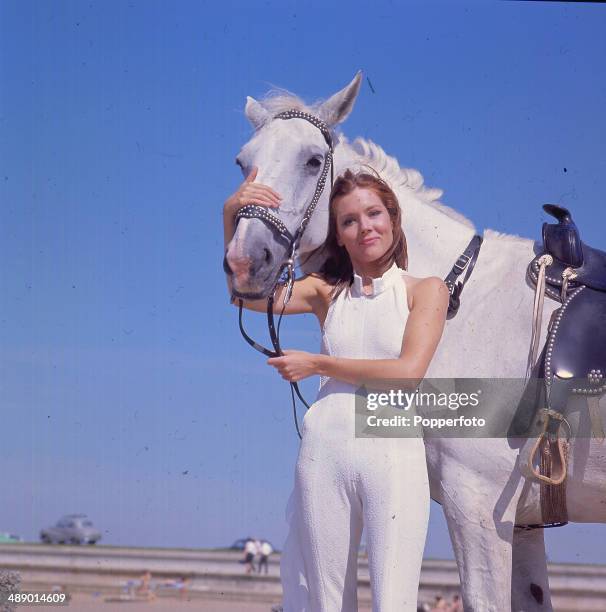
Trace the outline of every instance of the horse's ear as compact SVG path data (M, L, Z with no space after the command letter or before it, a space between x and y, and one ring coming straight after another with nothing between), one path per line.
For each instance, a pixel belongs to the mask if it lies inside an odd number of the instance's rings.
M245 107L245 112L246 116L254 128L256 130L263 126L270 118L270 113L258 101L248 95Z
M353 80L344 88L335 94L320 106L318 113L321 119L323 119L327 125L331 127L344 121L350 113L359 92L362 79L362 72L359 70Z

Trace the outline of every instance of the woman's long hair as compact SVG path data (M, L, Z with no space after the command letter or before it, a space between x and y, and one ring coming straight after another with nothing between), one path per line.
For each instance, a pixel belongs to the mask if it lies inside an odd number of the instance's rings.
M335 286L330 295L334 301L344 288L353 282L353 266L346 249L338 244L336 216L334 203L337 198L347 195L357 188L371 190L378 196L387 209L392 225L393 241L390 247L379 260L380 266L391 265L395 262L401 269L407 270L408 260L406 239L401 226L401 210L395 193L379 175L371 169L372 173L364 171L355 173L348 169L335 180L329 199L329 221L328 232L324 247L328 254L327 258L319 273L331 284Z

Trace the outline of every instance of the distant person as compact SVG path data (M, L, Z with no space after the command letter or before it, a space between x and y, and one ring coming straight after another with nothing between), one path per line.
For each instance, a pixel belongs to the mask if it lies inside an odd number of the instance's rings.
M449 605L442 595L436 595L434 603L430 610L433 612L446 612L450 609Z
M155 594L151 586L151 581L152 575L150 571L146 570L141 577L138 582L135 589L135 595L138 597L143 597L147 599L155 599Z
M183 600L187 598L188 592L188 588L190 585L191 580L189 576L183 576L178 582L177 587L179 594L179 598Z
M454 594L452 598L452 601L450 605L449 612L464 612L464 610L461 598L459 594Z
M256 543L254 539L250 538L246 540L244 548L244 558L241 562L246 565L245 572L247 575L255 571L254 559L257 553L258 548Z
M266 568L264 574L268 574L268 560L273 551L273 548L270 543L266 541L262 541L259 547L259 553L258 572L260 575L262 567Z
M176 579L163 582L161 586L168 589L174 589L178 592L178 596L181 601L187 598L188 588L191 579L187 576L183 576Z

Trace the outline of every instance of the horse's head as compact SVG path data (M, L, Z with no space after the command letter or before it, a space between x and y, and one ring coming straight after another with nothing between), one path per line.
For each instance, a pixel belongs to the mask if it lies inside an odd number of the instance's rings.
M285 111L293 109L305 112L319 119L331 130L349 115L360 87L362 73L358 73L350 84L323 103L311 108L305 107L299 99L289 95L276 96L261 103L249 97L244 111L255 130L252 139L243 146L236 160L246 177L254 166L259 168L256 182L270 186L283 197L281 207L267 211L279 219L277 224L261 217L239 218L234 236L228 246L225 258L225 269L231 276L234 295L249 299L267 296L276 282L282 265L290 256L290 244L279 227L285 227L290 235L295 235L316 191L330 149L325 136L320 128L304 118L297 117L285 119L276 117ZM328 180L300 242L299 254L308 252L322 244L326 236L328 201L330 189L330 167Z

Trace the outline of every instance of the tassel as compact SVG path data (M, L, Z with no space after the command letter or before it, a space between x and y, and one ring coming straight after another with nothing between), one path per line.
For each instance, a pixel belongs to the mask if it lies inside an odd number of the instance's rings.
M540 487L540 494L542 521L547 524L560 523L564 523L568 521L566 498L566 481L562 480L560 484L548 484L542 480ZM554 458L559 456L564 462L565 466L568 458L568 443L560 439L551 441L544 437L542 444L540 464L541 462L541 471L547 478L551 479Z
M527 364L526 375L526 379L529 379L533 368L537 360L540 337L542 318L545 288L546 267L552 264L553 260L552 256L548 254L543 254L538 261L540 267L536 285L533 312L531 341Z
M570 437L570 427L567 420L561 414L549 409L542 409L542 431L535 441L528 458L528 467L533 476L542 483L550 485L560 485L565 481L567 473L567 463L568 443L567 438L562 437L561 429L564 424ZM559 423L556 435L548 433L550 419L557 419ZM538 469L534 467L535 457L539 452Z
M574 280L577 276L576 272L570 267L568 267L562 271L561 302L564 303L567 297L568 284L569 280Z

